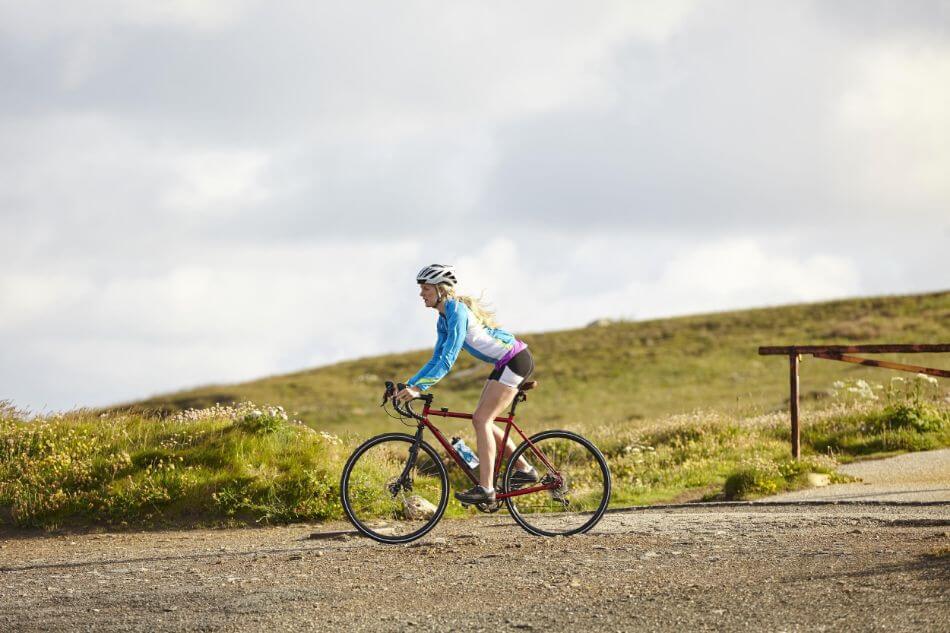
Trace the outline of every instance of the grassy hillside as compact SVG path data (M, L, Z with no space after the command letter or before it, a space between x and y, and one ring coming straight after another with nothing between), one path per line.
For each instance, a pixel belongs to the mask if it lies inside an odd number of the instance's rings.
M529 431L561 426L580 430L604 425L634 430L672 414L708 409L737 416L751 416L787 409L788 388L787 363L784 358L757 356L759 345L818 344L930 343L950 341L950 291L920 295L855 299L637 322L621 322L603 326L537 334L517 333L529 343L537 362L536 378L542 386L519 411ZM430 350L361 359L240 384L204 387L157 397L115 409L171 412L242 400L283 405L290 413L313 427L344 435L351 433L366 436L392 427L394 423L377 408L384 379L406 380L429 358ZM883 383L898 372L807 358L801 369L801 387L804 411L821 406L835 380L862 378ZM459 410L472 410L490 369L463 352L452 372L433 389L437 404ZM875 355L918 365L950 367L950 355ZM467 422L448 422L447 428L466 429Z
M950 381L828 361L805 361L802 371L804 410L801 462L789 459L786 362L784 358L757 356L758 345L837 343L930 343L950 341L950 292L914 296L873 298L630 323L524 336L537 356L542 387L519 412L527 433L560 426L587 434L607 456L614 479L613 505L708 497L747 498L801 486L811 471L835 475L836 463L865 456L950 446ZM405 378L427 359L427 351L358 360L238 385L202 388L101 411L83 410L34 418L0 400L0 524L46 527L93 524L119 526L277 522L342 518L338 485L344 460L361 440L381 430L405 430L377 407L384 377ZM437 386L438 404L463 409L473 406L489 370L464 357L452 374ZM913 364L950 367L948 355L892 357ZM469 422L439 423L446 431L462 430L474 444ZM472 514L452 499L448 515ZM453 488L465 484L453 468Z

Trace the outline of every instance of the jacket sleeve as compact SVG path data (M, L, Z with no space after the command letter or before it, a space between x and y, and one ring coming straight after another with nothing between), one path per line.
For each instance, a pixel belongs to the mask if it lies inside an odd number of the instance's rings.
M445 376L453 366L464 344L468 326L468 313L466 308L457 301L451 301L446 308L447 330L444 336L440 334L432 359L414 376L409 380L408 385L416 387L423 391L427 390Z
M431 359L411 378L406 382L407 386L417 386L420 381L433 374L442 350L444 338L440 333Z

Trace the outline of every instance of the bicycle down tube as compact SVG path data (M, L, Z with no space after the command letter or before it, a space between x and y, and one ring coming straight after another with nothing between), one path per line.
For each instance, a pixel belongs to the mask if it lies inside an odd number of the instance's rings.
M509 437L511 428L514 427L520 436L527 442L533 453L543 464L555 474L556 481L516 490L496 493L496 500L547 490L557 489L561 484L559 472L535 446L519 427L515 424L513 414L506 417L496 417L493 422L506 424L504 439L498 446L493 475L493 481L497 481L504 455L504 450ZM421 417L421 421L433 434L446 451L475 485L480 484L473 470L464 461L455 449L436 426L429 421L429 415L449 418L472 419L474 415L469 413L453 412L443 409L435 410L431 408L426 400Z

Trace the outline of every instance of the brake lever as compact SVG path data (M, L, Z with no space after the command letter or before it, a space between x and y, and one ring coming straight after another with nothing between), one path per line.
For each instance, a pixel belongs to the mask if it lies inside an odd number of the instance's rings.
M402 403L396 399L395 395L407 387L407 385L403 383L397 383L395 386L395 390L392 399L393 405L397 412L398 412L405 417L410 418L419 419L419 416L412 410L411 401L409 401Z
M384 407L389 399L394 396L395 391L395 387L394 383L390 381L385 381L386 389L381 402L380 407Z

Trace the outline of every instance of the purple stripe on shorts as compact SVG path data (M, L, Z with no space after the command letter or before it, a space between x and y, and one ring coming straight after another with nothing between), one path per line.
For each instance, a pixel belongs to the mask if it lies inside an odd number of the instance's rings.
M500 359L496 362L494 366L497 371L505 367L512 358L522 351L527 348L526 344L520 340L516 340L513 347Z

